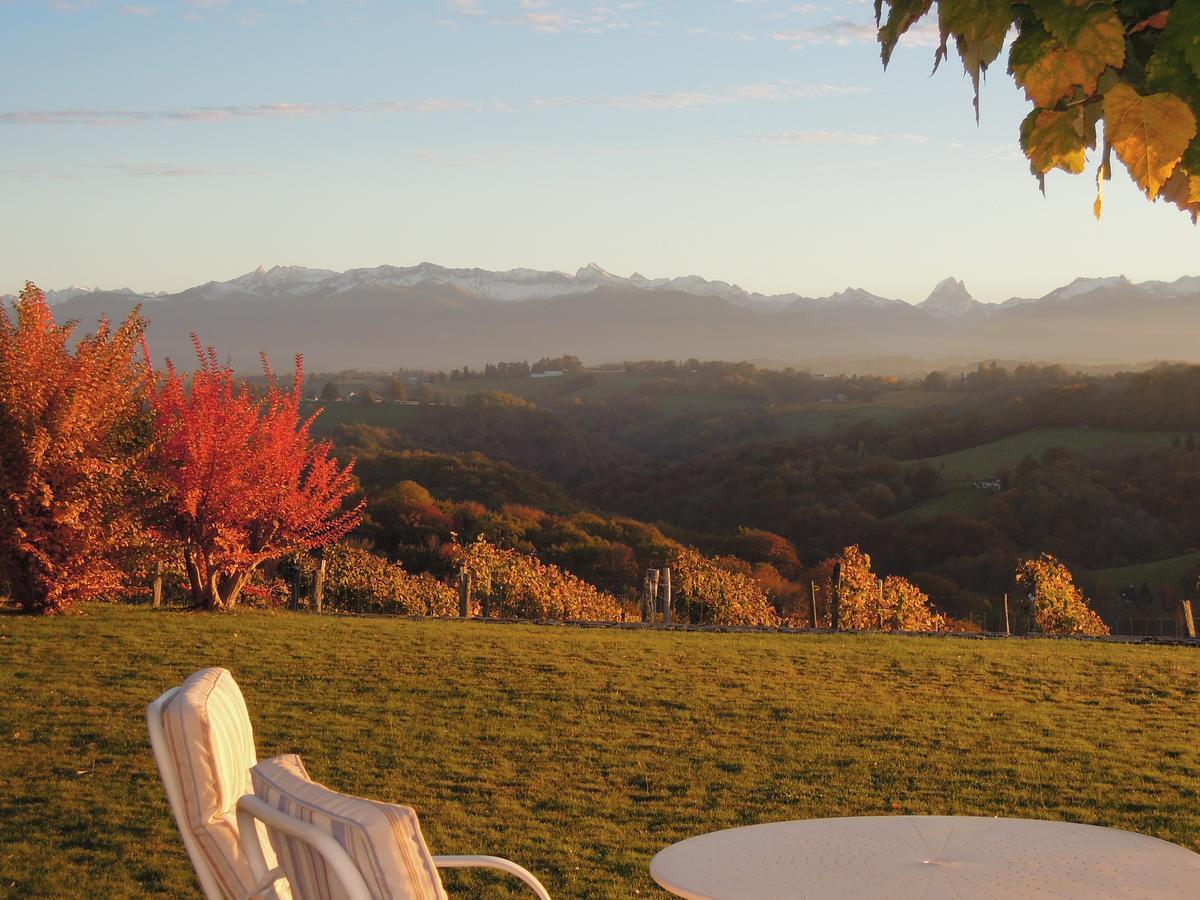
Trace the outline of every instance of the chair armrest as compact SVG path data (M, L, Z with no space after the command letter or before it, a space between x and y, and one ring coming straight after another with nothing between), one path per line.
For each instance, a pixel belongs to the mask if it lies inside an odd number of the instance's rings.
M280 880L287 880L281 867L277 866L270 870L257 882L255 887L247 896L247 900L253 900L261 897L267 900L276 900L277 895L273 891L274 885Z
M433 861L438 868L488 868L501 870L516 877L528 885L539 900L552 900L544 887L532 873L515 863L503 858L491 856L468 856L434 856Z

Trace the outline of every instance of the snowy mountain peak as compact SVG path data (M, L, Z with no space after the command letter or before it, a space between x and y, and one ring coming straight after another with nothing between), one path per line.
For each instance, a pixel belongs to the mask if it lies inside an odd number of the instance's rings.
M1048 299L1052 298L1061 300L1083 295L1099 289L1131 286L1131 282L1124 275L1105 277L1078 277L1068 284L1053 291L1041 299Z
M936 318L952 318L972 313L982 306L967 290L963 281L950 277L937 284L925 301L921 302L918 307Z
M898 304L905 305L903 301L882 297L860 288L848 287L842 291L837 292L827 297L820 298L818 302L826 304L848 304L881 308L892 307Z
M606 270L594 262L590 262L585 266L578 269L575 277L578 279L593 279L597 278L602 279L606 279L612 277Z

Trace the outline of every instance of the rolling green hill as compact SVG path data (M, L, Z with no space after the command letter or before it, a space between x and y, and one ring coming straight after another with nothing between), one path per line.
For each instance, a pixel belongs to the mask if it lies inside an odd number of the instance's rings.
M1176 591L1194 588L1200 571L1200 551L1151 562L1123 567L1095 570L1086 573L1097 594L1117 596L1123 588L1131 586L1138 590L1143 583L1153 590L1166 587Z
M1050 448L1063 448L1073 451L1085 451L1103 448L1141 448L1170 445L1178 433L1167 431L1146 431L1075 428L1039 428L959 451L927 458L923 461L936 469L941 469L952 482L992 477L1003 468L1014 468L1027 454L1036 457Z

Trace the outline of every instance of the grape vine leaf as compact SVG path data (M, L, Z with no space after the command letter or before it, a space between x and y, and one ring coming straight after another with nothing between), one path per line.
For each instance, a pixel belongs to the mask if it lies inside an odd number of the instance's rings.
M1129 171L1134 180L1150 199L1155 199L1175 169L1197 133L1196 117L1184 101L1165 91L1143 97L1127 84L1117 84L1104 95L1104 116L1107 141Z
M1103 182L1111 178L1111 157L1114 151L1147 197L1167 199L1200 221L1200 0L875 0L876 23L885 67L900 37L936 5L940 40L934 59L934 71L947 56L950 36L974 88L974 106L978 122L981 79L1000 54L1014 24L1017 32L1009 50L1008 71L1035 106L1021 124L1020 143L1042 188L1047 171L1081 172L1097 142L1098 126L1103 121L1105 138L1093 210L1098 219L1103 204ZM889 13L881 26L885 2Z
M1101 74L1110 66L1121 67L1125 60L1124 30L1118 17L1111 13L1090 17L1077 31L1062 27L1061 32L1073 35L1071 43L1065 43L1039 23L1030 22L1027 18L1022 24L1021 33L1011 48L1009 69L1028 96L1037 106L1047 108L1073 96L1080 89L1086 96L1095 93Z
M934 71L947 55L948 37L953 36L966 73L971 77L974 91L974 105L977 122L979 118L980 77L1000 54L1008 33L1012 27L1014 15L1011 0L939 0L938 14L941 42L935 54Z
M1084 111L1081 107L1075 107L1064 111L1040 109L1033 110L1022 123L1020 131L1021 146L1029 160L1034 175L1038 178L1044 193L1044 175L1053 169L1059 169L1074 174L1083 172L1086 161L1086 148L1095 146L1095 135L1094 126L1089 140L1086 130Z
M899 38L906 32L908 28L928 12L932 5L932 0L887 0L889 7L888 18L879 29L878 38L881 45L882 62L886 69ZM875 0L875 12L877 25L881 22L883 0Z

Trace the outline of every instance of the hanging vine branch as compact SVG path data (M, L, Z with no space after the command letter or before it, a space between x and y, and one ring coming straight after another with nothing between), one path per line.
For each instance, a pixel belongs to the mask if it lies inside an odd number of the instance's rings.
M979 81L1000 55L1014 28L1007 69L1034 106L1020 126L1020 144L1043 191L1045 174L1056 168L1076 175L1086 168L1088 151L1097 149L1098 134L1102 134L1094 214L1101 215L1103 181L1110 179L1113 152L1149 200L1165 199L1189 214L1195 223L1200 215L1200 138L1196 124L1200 114L1200 0L936 0L876 0L875 11L885 68L901 35L935 8L941 40L935 53L934 70L947 57L951 38L974 88L974 108L979 117Z

